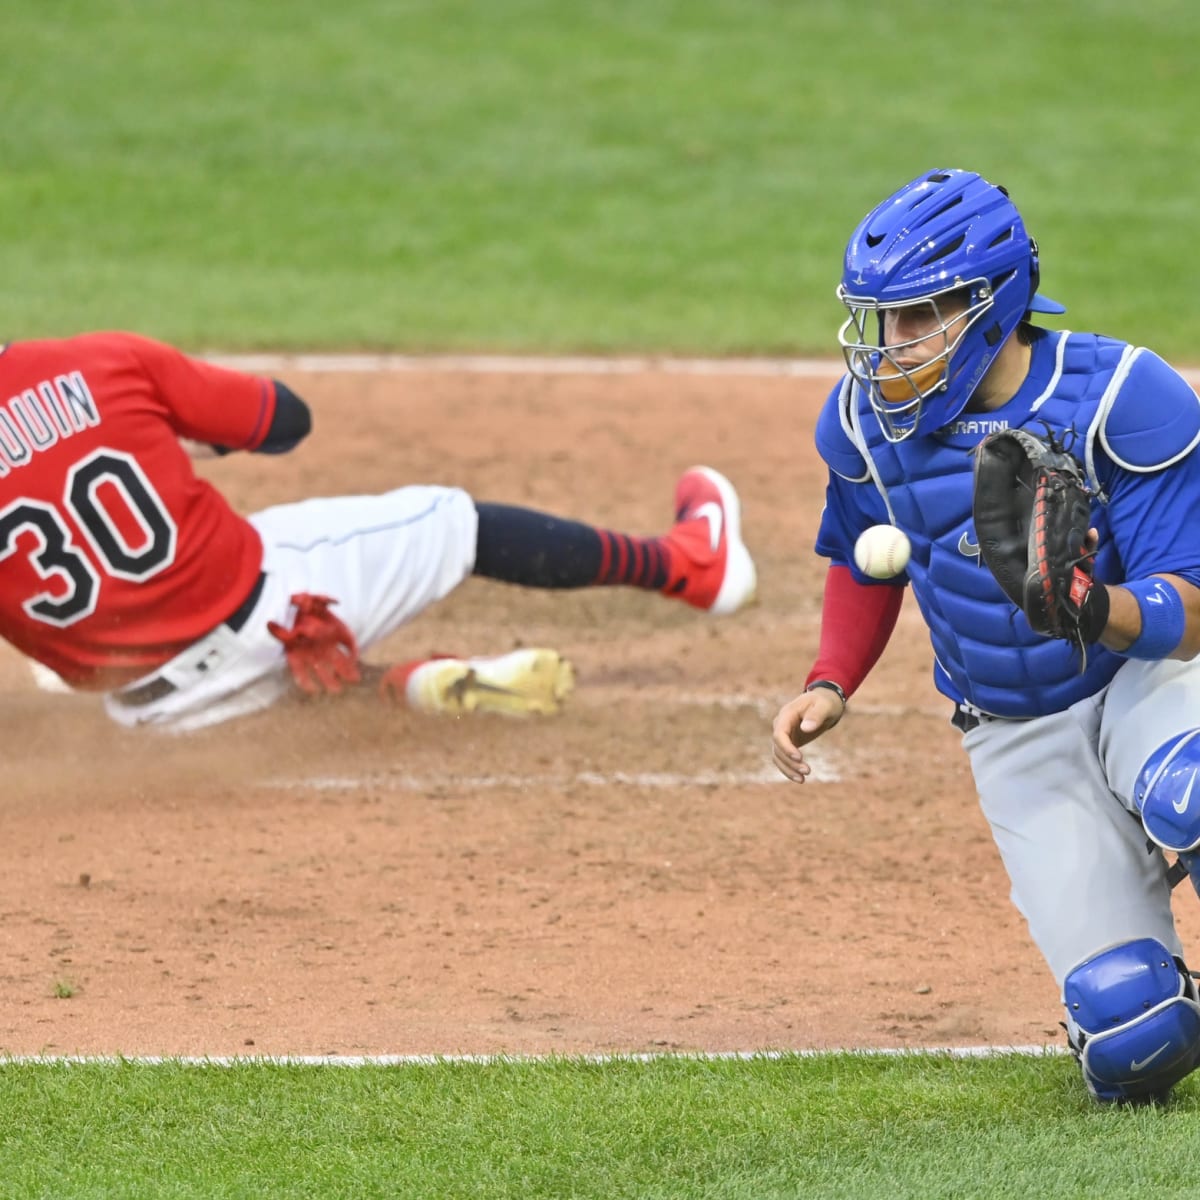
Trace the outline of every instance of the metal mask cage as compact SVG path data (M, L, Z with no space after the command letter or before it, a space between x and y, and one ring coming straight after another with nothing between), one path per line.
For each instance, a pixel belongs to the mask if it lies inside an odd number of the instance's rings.
M995 303L989 280L981 277L967 281L959 279L941 290L905 300L884 301L851 294L840 284L836 294L850 314L837 333L849 373L863 387L889 441L898 442L914 433L926 398L948 387L952 358L970 332ZM934 319L929 330L919 337L889 345L884 345L883 312L931 305ZM907 349L933 344L937 352L915 365L907 366L901 361ZM953 312L943 313L939 300L966 291L971 299L965 309L956 305Z

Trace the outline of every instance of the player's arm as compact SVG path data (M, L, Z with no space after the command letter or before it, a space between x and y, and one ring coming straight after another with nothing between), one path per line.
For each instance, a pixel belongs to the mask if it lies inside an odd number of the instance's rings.
M266 431L257 445L245 448L254 453L275 454L287 453L296 447L311 431L312 425L310 408L285 383L273 378L270 382L274 390L274 410ZM218 456L227 454L237 448L210 443L212 449Z
M152 383L167 419L181 439L210 446L220 454L236 450L281 454L295 447L311 430L311 415L307 405L282 381L234 370L190 356L169 345L134 334L114 335L114 340L129 352Z
M811 770L800 749L833 727L843 716L849 696L853 695L878 660L893 631L902 605L905 585L885 584L867 586L856 581L847 565L832 564L826 576L818 656L807 677L804 691L781 708L773 723L773 758L778 769L794 782L802 782Z
M1129 657L1176 659L1186 661L1200 653L1200 589L1180 575L1166 573L1120 585L1108 585L1106 589L1109 603L1108 619L1099 640L1111 649Z
M1104 589L1108 615L1098 639L1114 651L1131 658L1191 660L1200 652L1200 523L1195 520L1195 500L1200 494L1200 401L1189 384L1157 356L1147 351L1137 356L1124 385L1102 424L1098 460L1107 464L1103 481L1113 541L1123 570L1121 584L1093 584Z
M895 627L903 600L904 584L870 582L848 563L858 531L880 521L880 514L861 509L859 501L872 493L832 473L816 545L817 552L832 559L824 587L818 654L806 678L804 691L781 708L772 726L773 759L779 771L794 782L802 782L811 770L800 749L833 727L843 716L846 704L878 660Z

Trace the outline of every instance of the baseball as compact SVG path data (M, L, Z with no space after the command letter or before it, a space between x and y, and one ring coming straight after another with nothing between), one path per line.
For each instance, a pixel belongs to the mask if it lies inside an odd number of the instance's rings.
M907 536L900 530L891 525L881 524L868 528L857 539L854 550L855 563L863 573L877 579L891 578L905 569L910 557L911 545Z

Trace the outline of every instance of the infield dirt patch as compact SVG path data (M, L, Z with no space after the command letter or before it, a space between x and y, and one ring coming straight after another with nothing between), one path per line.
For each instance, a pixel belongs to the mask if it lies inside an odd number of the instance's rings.
M639 534L666 530L677 474L700 461L726 472L742 494L746 538L760 569L760 603L742 614L718 620L657 596L616 588L551 595L474 579L367 656L380 662L435 651L480 654L543 643L577 663L579 688L562 717L537 721L433 718L384 708L368 694L322 704L297 704L184 739L123 732L107 722L94 698L40 693L13 651L0 653L0 697L5 735L0 1051L9 1053L308 1054L729 1050L1061 1042L1056 990L1014 909L946 706L931 686L929 641L910 601L882 662L815 757L825 780L790 786L770 767L770 718L801 684L815 650L824 566L811 549L825 478L812 445L812 424L831 379L706 377L653 371L628 375L432 373L312 374L277 372L313 403L317 428L307 445L287 458L240 457L200 464L243 511L313 495L384 490L407 482L460 484L479 498L527 505ZM1185 939L1200 932L1199 909L1186 887L1176 899Z

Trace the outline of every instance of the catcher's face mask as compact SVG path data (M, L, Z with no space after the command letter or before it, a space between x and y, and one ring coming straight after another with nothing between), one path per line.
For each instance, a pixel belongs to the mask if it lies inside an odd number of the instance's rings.
M866 392L888 441L899 442L914 433L926 400L948 389L952 378L964 364L952 361L956 353L993 305L992 289L984 278L965 283L956 279L952 286L935 293L903 301L882 303L872 298L852 295L841 285L836 293L850 314L837 335L850 373Z
M1038 250L1006 190L972 172L946 168L921 174L875 207L858 224L847 243L838 295L851 314L838 336L850 371L869 397L885 437L896 443L919 431L929 433L948 424L963 411L1001 347L1030 312L1062 313L1062 306L1038 294ZM966 294L956 322L947 311L949 294L961 289ZM885 338L883 314L890 312L899 335ZM918 330L914 306L924 306L928 319ZM911 323L896 319L908 310Z

